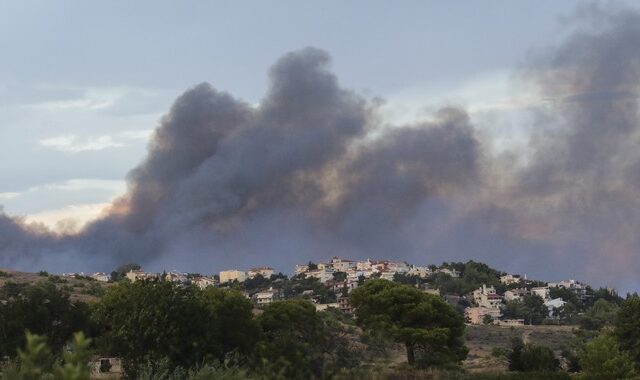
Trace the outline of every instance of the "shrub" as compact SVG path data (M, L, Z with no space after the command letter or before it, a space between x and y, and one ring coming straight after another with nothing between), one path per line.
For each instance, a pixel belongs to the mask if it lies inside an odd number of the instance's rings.
M508 354L509 364L509 370L514 371L528 372L543 371L548 371L550 372L558 370L560 366L559 360L555 356L553 351L548 347L529 344L524 344L520 338L515 338L512 343L512 351Z

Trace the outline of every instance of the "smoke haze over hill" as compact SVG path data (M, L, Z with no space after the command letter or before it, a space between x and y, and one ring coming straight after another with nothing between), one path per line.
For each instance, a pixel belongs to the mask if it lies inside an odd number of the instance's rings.
M535 116L527 149L496 153L465 108L444 106L424 120L406 125L393 125L382 117L379 101L342 87L330 69L329 53L311 47L285 54L269 69L270 89L258 105L248 104L203 82L182 94L162 119L151 140L146 158L127 175L128 190L99 218L77 233L56 233L5 214L0 215L0 265L34 269L44 267L60 270L107 270L120 263L134 261L145 265L207 272L226 267L271 264L285 271L295 263L334 255L395 258L417 263L473 259L522 272L538 273L550 278L573 276L598 283L637 289L640 214L640 167L638 97L640 81L640 15L627 9L585 7L572 19L577 29L562 44L534 53L517 78L536 88L543 101L530 109Z

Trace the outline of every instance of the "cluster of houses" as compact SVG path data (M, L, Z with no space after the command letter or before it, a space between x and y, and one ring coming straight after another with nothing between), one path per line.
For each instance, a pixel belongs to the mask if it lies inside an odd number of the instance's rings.
M366 279L377 278L392 280L396 274L400 274L425 278L436 272L443 272L455 277L460 276L457 272L446 267L432 268L412 265L405 262L399 262L387 260L374 260L368 259L360 261L355 261L337 257L333 257L328 263L311 263L295 266L294 272L296 276L316 278L338 296L336 303L322 304L316 304L316 309L320 311L331 307L336 308L348 314L353 313L349 301L348 294ZM427 292L438 292L433 289L426 289Z
M374 260L354 261L337 257L333 257L329 262L316 264L312 263L301 265L296 265L295 270L295 275L317 278L320 282L327 284L331 284L337 279L342 282L340 288L347 288L349 291L356 287L361 280L376 277L389 280L393 280L396 274L414 275L424 278L430 276L433 272L431 268L411 265L405 262L398 262L387 260ZM456 277L460 274L447 268L436 268L435 271L444 272ZM337 273L344 273L344 276L336 276Z
M334 256L329 262L311 263L295 266L294 272L296 277L315 278L337 296L337 303L316 303L317 311L333 307L348 313L352 312L348 299L348 294L366 279L377 278L392 280L396 274L400 274L425 278L437 273L443 273L455 278L459 277L459 273L447 266L436 267L416 266L403 262L370 259L355 261ZM561 298L551 299L550 288L564 288L574 293L578 299L585 299L587 286L574 280L563 281L555 283L549 282L545 286L533 287L519 275L506 274L500 277L500 282L510 289L499 295L494 286L483 285L465 297L474 304L464 310L467 323L474 324L482 324L489 320L496 324L509 325L524 325L524 319L504 319L502 310L508 301L522 300L529 295L537 295L542 298L551 318L557 317L557 312L566 302ZM241 283L259 276L270 279L274 274L274 269L270 267L257 267L246 270L231 269L222 271L216 276L204 276L171 271L160 274L134 270L129 271L125 276L131 282L143 280L161 280L187 284L194 284L201 288L236 282ZM245 294L258 306L265 306L283 297L280 290L269 287L251 294ZM111 280L110 275L98 272L88 276L98 281L107 282ZM439 290L423 287L424 292L439 295ZM310 290L305 295L314 296Z
M352 311L348 301L348 293L359 285L363 280L374 277L392 280L396 274L414 275L425 278L436 272L446 273L454 277L458 277L460 273L444 267L431 269L427 267L414 266L406 263L387 260L371 260L355 261L333 256L329 262L311 263L295 266L294 272L295 276L311 278L315 278L337 296L337 302L328 304L316 303L317 310L323 310L330 307L336 308L348 313ZM219 273L220 284L236 281L243 282L258 275L268 278L274 274L274 269L267 267L261 267L244 271L236 269L226 270ZM249 296L257 306L264 306L283 297L278 290L270 287Z
M131 282L150 280L161 280L168 281L180 284L194 284L200 288L203 289L209 286L217 286L220 282L213 277L208 276L194 275L175 271L165 272L161 274L146 272L139 270L131 270L124 275Z
M528 287L525 285L526 281L518 275L508 274L500 277L500 283L511 287L502 294L497 293L495 287L483 285L479 288L473 291L471 297L475 306L465 308L465 316L468 324L480 324L485 323L489 320L496 324L505 325L522 325L525 323L524 319L501 319L503 316L502 309L507 301L522 301L526 295L537 295L542 299L549 312L549 318L557 318L557 310L564 306L566 302L561 298L552 299L550 295L550 288L564 288L574 293L578 299L584 299L586 296L587 286L574 280L568 280L555 283L551 282L547 283L546 286L534 287ZM518 284L523 284L519 288Z

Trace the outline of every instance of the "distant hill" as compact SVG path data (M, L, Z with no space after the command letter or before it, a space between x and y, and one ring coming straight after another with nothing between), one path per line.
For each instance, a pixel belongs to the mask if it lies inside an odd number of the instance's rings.
M15 271L15 270L0 268L0 287L9 282L20 284L34 284L40 282L50 282L56 285L57 288L65 291L70 294L70 299L73 301L77 300L87 302L96 301L105 290L109 287L116 284L110 283L99 282L89 277L80 276L72 277L55 275L44 272L35 273Z

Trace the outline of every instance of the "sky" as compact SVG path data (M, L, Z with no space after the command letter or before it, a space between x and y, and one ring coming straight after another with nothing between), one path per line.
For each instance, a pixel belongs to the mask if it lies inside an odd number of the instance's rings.
M173 101L183 90L205 81L248 102L259 102L267 87L267 69L282 53L312 45L329 51L333 58L333 70L345 86L390 103L387 111L392 118L410 121L425 109L449 102L490 107L508 96L510 70L522 62L530 48L553 41L562 30L559 18L574 10L575 2L544 1L529 5L500 0L489 4L426 2L408 2L402 7L391 7L385 2L328 2L318 3L280 2L268 5L262 2L199 2L181 3L157 1L103 3L27 1L0 3L0 47L4 53L0 68L0 198L7 212L52 224L71 215L84 221L125 189L124 176L144 155L148 138Z
M328 69L338 79L340 88L353 92L375 109L376 124L385 124L366 138L384 140L387 130L432 119L444 106L464 109L484 150L501 159L491 161L492 173L510 153L518 164L525 165L544 149L536 149L536 131L540 131L541 109L549 96L550 86L540 78L531 80L532 63L544 59L553 48L559 61L564 41L571 40L576 19L590 8L578 1L490 2L405 1L400 5L382 1L174 2L153 0L132 2L40 1L0 2L0 183L0 203L9 217L22 217L19 223L41 222L55 233L72 234L106 213L113 201L127 192L127 178L138 178L129 172L135 167L146 167L147 145L178 97L203 81L257 110L267 104L280 76L269 72L287 53L310 47L321 49L329 58ZM633 279L598 273L604 250L588 255L589 264L545 273L545 265L539 263L549 255L562 265L584 257L574 243L566 245L563 237L531 239L524 245L506 239L496 247L490 242L477 253L472 247L495 237L472 237L468 244L435 244L432 253L418 254L419 248L393 245L387 255L420 263L471 259L487 261L498 267L552 278L577 277L629 290L637 285ZM255 260L270 230L261 227L256 230L249 228L220 244L236 254L237 260L217 262L217 252L208 259L172 254L139 258L152 268L174 266L192 270L184 261L220 270L222 265L248 265ZM310 244L305 232L267 245L270 250L309 250L309 258L320 259L337 251L349 255L349 244L318 244L330 238L319 238ZM308 261L304 253L273 255L274 265L285 271L297 261ZM535 200L508 199L506 208L513 213L536 207ZM412 215L408 228L439 229L449 217L417 223ZM51 265L52 260L20 260L12 258L0 262L25 267ZM624 2L593 4L634 13L634 7ZM497 198L490 187L485 182L473 198ZM248 240L248 233L263 237L260 243L237 245L230 240ZM578 225L573 236L588 232L585 225ZM358 247L353 256L366 256L366 248ZM636 257L622 253L616 264ZM431 206L415 204L418 214ZM244 224L261 223L259 215ZM529 212L526 224L537 216ZM457 239L467 239L458 229ZM114 262L98 260L104 267ZM629 245L610 249L630 250ZM491 254L491 250L513 253Z

